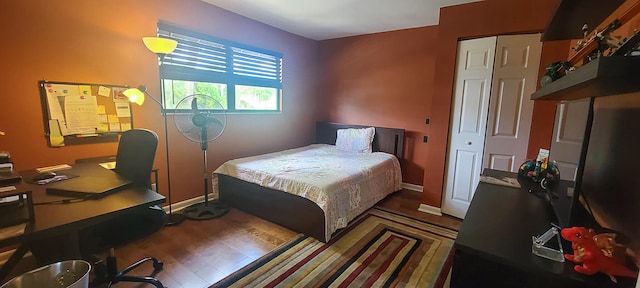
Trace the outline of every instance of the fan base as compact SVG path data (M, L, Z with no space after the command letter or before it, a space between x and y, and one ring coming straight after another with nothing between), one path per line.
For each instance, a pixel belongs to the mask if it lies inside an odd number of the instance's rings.
M191 205L185 208L181 213L187 218L193 220L206 220L220 217L224 215L229 211L229 207L225 204L218 201L211 201L207 202L204 202Z
M165 226L172 226L177 225L181 223L185 220L185 215L172 213L173 214L166 214L165 217Z

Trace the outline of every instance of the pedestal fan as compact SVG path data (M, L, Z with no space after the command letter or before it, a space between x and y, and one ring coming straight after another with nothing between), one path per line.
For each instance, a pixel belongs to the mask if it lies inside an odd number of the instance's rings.
M225 111L221 104L213 98L209 96L201 94L195 94L183 98L176 106L176 113L174 116L174 121L178 131L186 138L192 141L200 143L203 152L204 196L204 202L191 205L187 207L182 211L186 218L196 220L205 220L219 217L227 213L230 208L219 201L209 201L208 188L210 184L208 180L207 150L209 142L214 140L221 136L226 126L226 116Z

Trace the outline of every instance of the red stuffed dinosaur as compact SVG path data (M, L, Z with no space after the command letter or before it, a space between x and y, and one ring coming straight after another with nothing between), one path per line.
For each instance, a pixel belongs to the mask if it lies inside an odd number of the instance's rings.
M595 233L593 229L587 229L583 227L572 227L561 229L561 236L572 243L574 254L564 254L566 259L575 263L581 263L581 265L575 265L574 268L579 273L590 275L600 272L607 274L613 282L617 282L615 276L621 276L634 278L638 278L638 271L635 272L615 260L614 257L606 256L603 252L601 247L599 247L594 239Z

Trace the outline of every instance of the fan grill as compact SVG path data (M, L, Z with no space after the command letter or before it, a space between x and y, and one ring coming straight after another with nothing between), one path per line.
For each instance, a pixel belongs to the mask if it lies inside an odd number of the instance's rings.
M222 105L213 98L207 95L199 94L195 94L186 97L179 101L176 107L176 111L189 111L174 114L174 122L178 130L184 137L193 142L204 143L212 141L220 137L226 126L226 114Z

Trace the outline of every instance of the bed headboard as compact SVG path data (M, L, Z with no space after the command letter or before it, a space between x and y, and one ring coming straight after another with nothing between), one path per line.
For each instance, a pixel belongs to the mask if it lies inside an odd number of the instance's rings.
M375 127L375 133L372 147L374 152L386 152L394 155L399 159L403 159L404 137L404 129L377 127ZM327 122L316 122L316 143L321 144L328 144L335 145L338 129L357 128L362 128L373 127L371 126L367 126L346 124Z

